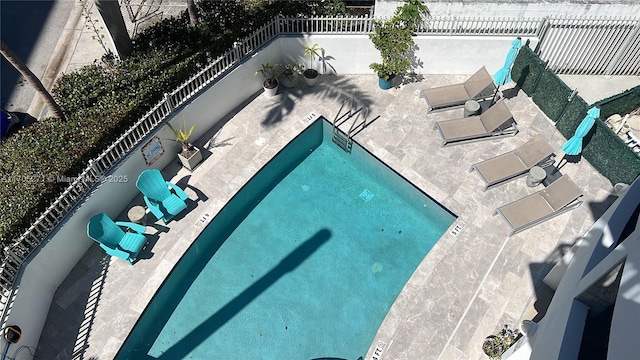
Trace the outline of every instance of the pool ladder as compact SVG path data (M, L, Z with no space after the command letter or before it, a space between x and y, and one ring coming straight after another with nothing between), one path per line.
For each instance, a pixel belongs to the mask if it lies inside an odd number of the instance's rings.
M355 111L353 107L353 97L347 97L342 103L340 108L333 121L332 136L332 141L345 151L350 153L353 141L352 139L355 134L353 130L362 129L366 126L366 122L368 115L368 108L363 106ZM346 134L339 129L339 125L353 118L351 124L347 133ZM348 111L342 114L343 109L348 102Z

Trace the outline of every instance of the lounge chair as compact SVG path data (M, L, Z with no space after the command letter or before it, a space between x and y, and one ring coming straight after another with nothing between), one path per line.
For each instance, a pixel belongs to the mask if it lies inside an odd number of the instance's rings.
M420 97L426 100L428 107L428 112L446 110L464 106L465 102L469 100L474 100L479 101L491 99L496 95L497 89L493 79L484 66L463 83L449 85L425 89L421 90Z
M582 192L580 188L572 182L567 175L563 175L544 189L520 199L500 207L496 209L495 214L500 214L510 227L511 231L509 236L543 222L563 213L574 209L582 203Z
M516 149L480 162L472 165L470 172L475 170L478 174L485 184L484 190L503 184L516 178L527 174L530 169L534 166L546 167L553 163L554 154L554 150L544 139L542 135L537 135Z
M136 182L137 188L141 191L144 196L144 200L148 207L151 213L159 219L166 223L187 207L185 200L189 197L183 190L176 185L170 182L165 180L159 170L155 169L150 169L142 172L139 176Z
M104 213L100 213L92 217L87 225L87 235L98 243L105 250L108 255L124 259L132 265L139 253L147 242L144 232L146 227L138 224L127 222L115 222ZM123 231L121 226L134 231L135 232Z
M457 119L439 121L434 124L434 128L438 131L443 140L442 146L485 140L493 139L506 136L513 136L517 134L518 130L517 126L510 111L504 102L504 100L500 100L480 115Z

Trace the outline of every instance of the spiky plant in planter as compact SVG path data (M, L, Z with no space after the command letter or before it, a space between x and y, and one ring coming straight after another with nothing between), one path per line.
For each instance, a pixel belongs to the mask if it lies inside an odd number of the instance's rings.
M255 72L255 75L262 74L264 77L263 87L265 92L268 96L272 96L276 94L279 82L277 78L278 76L278 70L279 64L263 63L260 69Z
M188 132L186 129L186 122L183 117L182 124L182 128L178 129L176 128L167 121L167 125L175 137L171 140L181 144L181 150L178 154L178 157L184 167L191 170L202 160L202 155L199 149L189 142L189 140L192 135L196 125L192 125Z

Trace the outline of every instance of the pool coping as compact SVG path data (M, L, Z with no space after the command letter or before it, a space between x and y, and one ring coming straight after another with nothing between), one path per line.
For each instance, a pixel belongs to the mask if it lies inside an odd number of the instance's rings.
M339 76L326 78L313 88L282 90L280 97L270 98L260 95L196 142L208 152L203 163L191 173L173 164L163 170L163 174L185 188L191 200L186 214L163 227L153 223L149 231L154 240L151 257L129 267L115 259L106 259L97 247L93 246L82 261L57 292L38 347L50 348L62 358L79 351L86 357L113 358L146 306L182 255L232 196L265 164L292 139L314 122L310 113L323 114L328 120L346 94L355 92L378 118L357 136L358 143L421 190L459 217L423 260L407 283L387 314L365 358L372 359L379 341L387 344L380 358L399 359L432 358L477 358L482 356L481 350L468 344L477 344L505 321L513 323L530 316L535 294L539 274L527 274L526 261L544 261L566 236L575 237L594 222L585 206L542 225L554 234L543 242L534 240L538 232L530 230L510 238L505 224L490 215L491 207L533 192L516 181L500 189L483 192L476 175L468 173L471 161L487 154L495 154L525 141L533 133L544 133L555 149L565 140L530 100L520 92L508 100L514 115L521 120L521 134L513 138L473 145L478 151L461 151L459 146L443 149L433 140L432 121L459 116L457 111L426 115L421 113L425 105L417 97L421 88L454 82L466 76L428 76L424 82L408 84L386 92L372 87L375 77L368 75ZM90 327L83 333L76 331L72 344L60 338L64 324L52 324L77 306L90 305L78 293L77 281L83 268L105 267L101 292L90 314ZM565 171L596 201L612 193L611 185L583 160ZM458 293L448 297L446 286L437 286L430 282L447 274L456 274L456 279L447 279ZM476 260L470 250L474 246L484 246L492 256ZM124 218L128 208L141 202L139 196L119 215ZM438 291L440 303L424 295ZM438 155L425 162L420 159L426 155ZM76 343L84 344L81 350L74 349ZM227 147L224 140L238 142ZM452 268L452 257L460 263ZM462 226L455 236L450 231ZM237 159L251 160L238 165Z

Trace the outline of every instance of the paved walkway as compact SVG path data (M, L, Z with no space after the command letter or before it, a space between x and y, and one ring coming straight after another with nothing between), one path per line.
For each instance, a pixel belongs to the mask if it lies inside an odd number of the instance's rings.
M539 317L550 292L539 282L555 260L586 231L611 200L612 186L584 160L561 168L585 191L586 202L579 208L510 238L504 221L492 215L494 208L540 189L527 187L523 178L485 192L478 175L469 171L471 164L514 148L537 134L543 134L554 148L559 149L565 140L524 93L506 89L504 94L521 131L514 137L442 148L433 124L435 120L462 116L462 109L425 115L426 104L418 96L421 88L461 81L467 76L428 76L420 82L385 91L378 89L376 77L367 75L324 77L316 87L280 91L281 95L272 99L259 95L236 113L221 122L196 143L205 149L205 161L191 173L174 164L163 170L164 175L185 188L191 199L185 215L167 225L149 224L150 247L133 267L118 259L108 259L98 246L93 246L57 291L38 347L41 358L54 359L85 358L112 359L149 301L168 273L204 227L253 174L311 122L306 116L312 112L333 118L344 96L351 95L370 110L372 123L355 137L358 142L459 217L452 227L463 227L459 234L446 233L417 269L392 307L374 339L366 359L371 359L373 350L380 341L386 345L381 359L484 359L481 349L482 340L506 324L517 326L521 320ZM123 211L119 219L126 219L126 209L143 202L139 197Z

